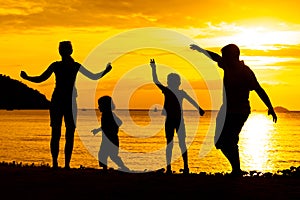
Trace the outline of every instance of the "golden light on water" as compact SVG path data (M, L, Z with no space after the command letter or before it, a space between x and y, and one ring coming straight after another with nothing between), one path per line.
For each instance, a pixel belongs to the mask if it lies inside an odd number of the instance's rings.
M264 113L252 113L249 117L244 126L240 136L240 141L239 143L240 151L241 167L248 170L252 170L261 171L267 169L272 169L272 166L267 162L273 159L269 155L268 151L272 148L272 135L275 130L273 123L271 118Z

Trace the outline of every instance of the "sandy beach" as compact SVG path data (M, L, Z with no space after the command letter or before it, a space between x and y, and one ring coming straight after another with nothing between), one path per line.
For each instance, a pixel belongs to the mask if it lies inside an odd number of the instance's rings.
M1 163L0 170L1 196L7 199L61 199L65 198L72 199L153 199L217 199L221 198L240 199L300 199L300 183L299 168L294 170L286 170L286 173L279 174L257 175L253 174L245 177L236 178L230 177L225 174L187 174L189 175L177 174L167 175L161 172L135 173L127 173L114 170L104 173L97 169L81 169L79 168L67 170L63 169L54 170L47 166L25 166Z

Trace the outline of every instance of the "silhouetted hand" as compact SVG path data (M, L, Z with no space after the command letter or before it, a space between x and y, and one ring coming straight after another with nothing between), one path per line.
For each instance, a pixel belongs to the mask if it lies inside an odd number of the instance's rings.
M154 59L150 59L150 65L153 69L154 68L156 67L155 60Z
M27 79L28 77L28 76L25 71L21 71L20 75L23 79Z
M273 119L273 123L274 121L276 124L277 120L277 116L273 108L268 110L268 115L272 115Z
M110 62L106 65L106 70L105 68L106 73L110 71L111 71L112 67L112 66Z
M90 131L95 135L99 132L103 130L100 128L96 128Z
M205 111L201 108L199 106L199 112L200 116L203 116L205 113Z
M191 44L190 47L190 49L200 51L198 52L203 52L204 50L202 48L195 44Z

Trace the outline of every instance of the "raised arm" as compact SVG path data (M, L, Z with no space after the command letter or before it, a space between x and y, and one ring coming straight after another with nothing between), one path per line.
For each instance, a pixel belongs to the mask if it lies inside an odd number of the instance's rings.
M154 59L150 59L150 65L152 69L152 75L153 81L157 86L161 86L162 85L158 79L156 71L156 67L155 60Z
M108 63L106 67L106 69L101 72L97 73L93 73L85 68L84 66L81 66L79 70L82 74L89 78L93 80L97 80L101 78L105 75L110 71L111 71L112 68L111 63Z
M195 50L206 55L208 57L214 61L219 63L220 62L222 61L222 57L218 54L211 51L206 50L202 48L195 44L191 44L190 47L190 49Z
M268 115L272 115L273 119L273 122L277 123L277 117L270 100L267 94L264 89L260 86L258 87L256 88L258 89L255 89L256 92L260 98L268 108Z
M198 111L201 116L203 116L205 112L198 104L197 102L186 93L185 92L185 97L187 101L191 103Z
M33 82L38 83L42 82L46 80L50 77L53 72L53 64L52 64L39 76L28 76L26 72L25 71L21 71L20 75L23 79Z

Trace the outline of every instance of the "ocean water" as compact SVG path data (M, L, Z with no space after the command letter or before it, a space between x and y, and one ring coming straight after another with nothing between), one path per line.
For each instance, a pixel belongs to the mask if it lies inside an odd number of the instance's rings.
M299 122L300 112L277 113L278 117L277 123L273 123L271 117L264 112L252 112L242 130L239 143L240 152L241 168L246 171L275 172L295 166L300 166L300 129ZM49 114L47 110L16 110L10 111L0 110L0 161L10 162L14 161L26 164L51 164L51 157L49 145L50 137ZM166 143L164 135L164 116L159 112L143 110L116 110L115 112L123 122L119 132L120 144L120 156L128 167L133 171L140 172L156 170L165 167L165 151ZM196 111L184 111L184 117L186 130L189 162L190 171L194 173L205 172L209 173L224 172L230 172L231 166L219 150L215 149L213 142L215 123L216 111L208 111L201 118ZM96 110L79 110L78 121L72 158L71 167L77 168L81 166L95 168L99 168L97 156L101 140L101 132L95 136L90 131L100 126L100 113ZM183 164L176 134L175 133L172 160L172 169L177 172L183 168ZM63 167L64 159L64 129L63 125L60 146L59 165ZM108 167L118 168L109 158Z

